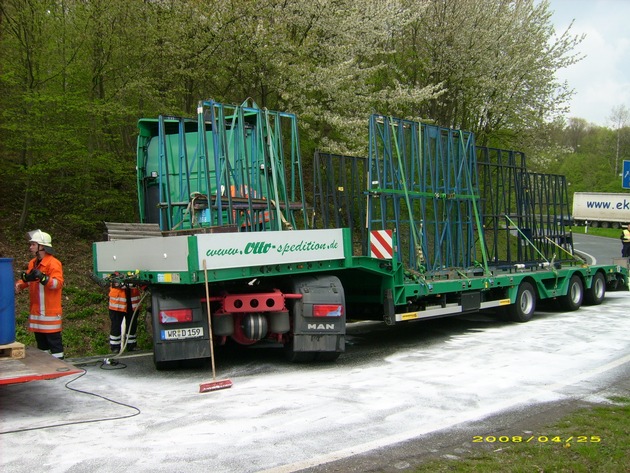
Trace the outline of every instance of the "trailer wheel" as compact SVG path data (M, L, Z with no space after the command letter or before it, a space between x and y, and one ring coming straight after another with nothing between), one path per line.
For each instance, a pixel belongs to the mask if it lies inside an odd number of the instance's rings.
M567 311L574 311L580 308L582 304L584 296L584 290L583 283L581 279L578 275L574 274L570 279L567 294L559 298L559 301L562 308Z
M584 303L588 305L598 305L602 303L605 297L606 287L606 281L604 276L601 272L597 272L593 277L592 282L590 289L585 290L584 297Z
M528 322L532 317L536 307L536 298L537 298L535 290L532 284L524 280L519 287L516 299L514 303L506 307L505 314L509 320L521 323Z

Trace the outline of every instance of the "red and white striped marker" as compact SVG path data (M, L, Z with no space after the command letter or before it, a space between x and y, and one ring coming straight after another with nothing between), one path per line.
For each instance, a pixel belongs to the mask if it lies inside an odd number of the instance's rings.
M371 257L382 259L391 259L393 256L393 230L371 230L370 241Z

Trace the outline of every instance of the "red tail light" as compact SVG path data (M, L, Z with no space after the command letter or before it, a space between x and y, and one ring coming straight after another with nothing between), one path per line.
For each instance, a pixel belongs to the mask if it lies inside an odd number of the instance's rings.
M343 306L336 304L317 304L313 306L313 317L339 317L343 315Z
M160 311L159 315L160 321L163 324L191 322L193 322L193 313L192 309L187 309L175 309Z

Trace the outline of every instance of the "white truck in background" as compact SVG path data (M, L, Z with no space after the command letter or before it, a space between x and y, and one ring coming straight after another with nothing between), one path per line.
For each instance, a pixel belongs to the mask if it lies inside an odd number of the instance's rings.
M586 192L575 192L573 196L573 208L572 215L575 225L608 228L620 228L626 226L630 221L630 193L608 193Z

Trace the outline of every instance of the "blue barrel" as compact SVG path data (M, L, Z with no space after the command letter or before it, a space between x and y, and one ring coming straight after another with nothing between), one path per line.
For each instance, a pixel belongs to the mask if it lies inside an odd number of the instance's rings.
M0 258L0 345L5 345L15 342L15 303L14 288L13 265L13 259L9 258Z

